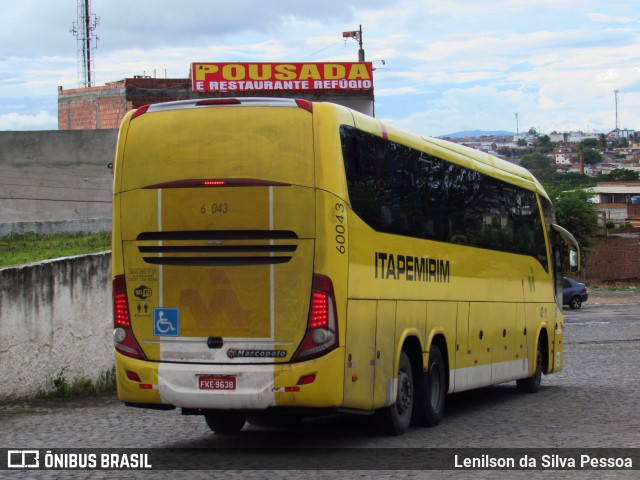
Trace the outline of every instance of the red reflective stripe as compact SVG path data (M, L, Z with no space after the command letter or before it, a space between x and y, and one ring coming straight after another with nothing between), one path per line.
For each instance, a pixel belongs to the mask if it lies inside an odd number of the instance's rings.
M132 120L142 115L147 112L147 111L150 107L150 105L148 104L140 107L134 112L131 118L131 120Z
M298 107L308 111L312 113L313 111L313 106L312 102L304 99L295 99L295 101Z
M388 133L386 127L382 122L378 122L380 126L382 131L382 135L384 139L388 139Z

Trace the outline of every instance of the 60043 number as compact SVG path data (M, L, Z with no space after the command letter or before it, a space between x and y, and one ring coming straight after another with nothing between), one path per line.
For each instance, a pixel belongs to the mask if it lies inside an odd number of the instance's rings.
M345 220L346 222L345 214L346 212L345 205L341 203L335 203L335 218L339 221L335 225L335 236L336 248L339 253L342 254L346 253L346 233Z

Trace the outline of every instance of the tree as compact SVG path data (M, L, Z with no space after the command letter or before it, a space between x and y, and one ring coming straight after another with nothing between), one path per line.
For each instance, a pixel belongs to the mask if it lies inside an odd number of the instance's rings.
M535 142L536 146L539 148L541 153L545 153L552 152L554 147L554 143L550 139L549 135L544 135L537 137L537 138Z
M546 155L538 153L532 153L523 155L520 160L520 166L521 166L533 172L534 173L540 170L551 167L551 159Z
M598 211L594 204L589 201L593 194L583 189L577 189L553 194L552 198L555 198L554 204L556 213L557 223L571 232L576 238L582 248L587 248L591 245L590 238L599 232L598 217Z
M584 148L583 152L584 158L584 164L589 165L597 164L602 162L602 154L598 151L592 148Z
M597 139L593 138L587 138L579 142L579 148L582 149L590 148L594 149L598 147L599 146L599 142Z
M623 169L616 169L612 170L609 174L601 174L598 178L603 181L636 181L640 180L640 172L630 170L622 168Z
M606 151L608 143L607 142L607 138L605 134L603 132L599 137L599 144L600 148L604 151Z

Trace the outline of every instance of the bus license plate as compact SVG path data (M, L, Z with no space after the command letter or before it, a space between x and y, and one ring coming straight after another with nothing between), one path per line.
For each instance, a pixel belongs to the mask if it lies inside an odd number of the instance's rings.
M236 376L205 375L198 375L198 388L201 390L236 390Z

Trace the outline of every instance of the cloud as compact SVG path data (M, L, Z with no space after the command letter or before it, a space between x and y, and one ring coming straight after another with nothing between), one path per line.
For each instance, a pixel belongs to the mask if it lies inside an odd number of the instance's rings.
M231 2L204 2L200 0L183 0L178 3L165 0L112 0L99 6L94 4L95 13L101 16L99 34L107 50L140 47L150 48L187 46L200 47L226 44L232 38L238 41L242 36L263 39L270 37L290 37L286 31L301 31L315 27L320 28L328 22L346 22L355 23L357 11L365 7L369 8L384 4L383 0L326 0L322 2L302 2L298 0L261 0L259 7L254 0L235 0ZM124 10L128 15L121 15Z
M522 126L553 130L613 124L613 89L620 90L620 119L623 126L640 128L640 32L637 28L637 0L623 0L607 4L594 0L498 0L487 3L470 0L437 1L433 0L328 0L319 3L294 0L261 0L259 9L255 0L227 2L148 0L93 0L92 8L101 21L95 33L100 37L94 58L97 85L136 75L186 78L193 61L355 61L357 57L358 42L342 39L342 32L362 27L367 61L375 60L376 115L414 131L429 134L442 134L465 129L514 130L514 112L519 112ZM21 2L0 2L0 111L5 129L37 124L46 111L53 129L57 108L57 85L73 89L77 84L76 40L69 31L77 15L75 1L59 3L42 0L25 0ZM17 122L7 127L10 118Z
M51 115L45 111L41 111L32 115L27 114L27 115L15 113L0 114L0 131L11 130L57 130L58 126L58 118Z
M638 18L634 18L626 16L614 16L606 14L596 13L590 13L586 16L591 20L596 22L607 23L637 23L639 22Z

